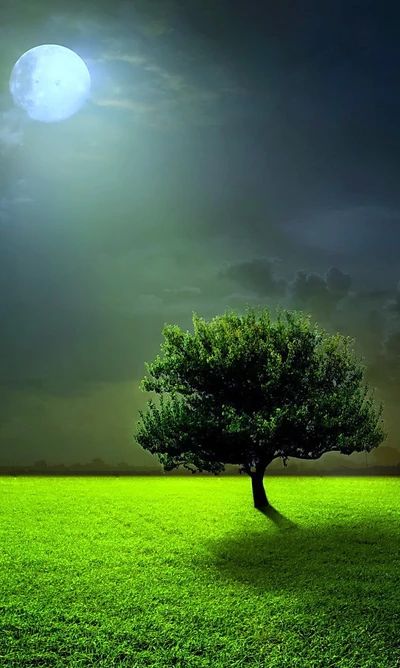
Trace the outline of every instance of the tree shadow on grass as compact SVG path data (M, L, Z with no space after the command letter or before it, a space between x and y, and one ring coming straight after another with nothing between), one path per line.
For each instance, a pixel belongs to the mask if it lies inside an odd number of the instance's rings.
M275 524L271 531L243 532L214 539L208 539L206 544L209 557L206 563L227 579L238 579L260 589L264 593L269 590L302 589L321 591L332 584L336 591L344 590L357 579L359 588L363 588L364 581L370 587L396 576L400 568L400 529L394 518L382 518L381 523L370 521L344 520L331 525L321 525L298 526L270 506L263 511ZM282 527L290 530L281 531ZM257 578L251 576L256 572Z
M293 529L297 527L295 523L288 518L283 515L276 509L270 504L268 506L257 509L272 521L278 528L283 529Z
M374 641L375 653L378 646L387 647L388 657L396 645L393 634L398 624L400 609L397 596L400 567L400 527L395 518L382 517L381 521L348 519L337 519L330 525L296 526L270 505L262 511L276 525L265 531L244 532L215 539L209 538L206 543L207 555L195 557L197 569L201 569L201 560L207 568L207 576L215 577L223 589L227 583L236 582L249 587L254 593L263 597L263 605L276 596L288 601L287 606L301 607L301 615L294 615L290 624L302 634L305 625L322 634L333 634L336 643L341 634L353 638L355 643L359 642L357 634L361 633L365 643L370 639ZM397 665L392 656L389 662L381 665ZM330 620L327 628L326 619Z

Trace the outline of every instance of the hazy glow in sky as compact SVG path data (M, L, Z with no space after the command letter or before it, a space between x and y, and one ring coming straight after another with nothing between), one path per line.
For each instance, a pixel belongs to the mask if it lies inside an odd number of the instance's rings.
M83 106L90 90L91 80L89 71L83 60L73 51L65 47L58 45L45 44L31 49L24 53L15 64L12 70L9 86L15 103L27 112L32 119L48 123L62 121L72 116Z

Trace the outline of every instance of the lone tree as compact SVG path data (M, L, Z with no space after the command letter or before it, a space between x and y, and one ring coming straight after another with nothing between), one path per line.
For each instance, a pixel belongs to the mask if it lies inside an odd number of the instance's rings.
M150 398L145 414L141 410L135 438L139 445L157 456L166 472L182 465L193 473L205 470L216 475L225 470L224 464L240 465L240 472L251 476L254 507L259 508L269 505L262 482L266 468L276 457L281 457L286 467L289 457L311 460L318 459L326 452L337 451L347 455L376 448L387 436L381 419L383 404L377 409L373 403L373 397L367 397L369 386L361 387L365 368L360 359L353 359L349 347L355 340L338 334L332 336L316 325L311 329L309 318L298 311L287 311L278 307L276 323L272 323L268 311L263 308L258 318L254 309L249 307L245 316L240 316L232 309L208 322L193 313L194 333L181 331L177 325L165 325L162 333L167 341L160 346L164 356L145 366L154 379L145 376L140 385L142 391L153 391L161 395L159 408ZM165 400L162 393L167 393L171 396Z

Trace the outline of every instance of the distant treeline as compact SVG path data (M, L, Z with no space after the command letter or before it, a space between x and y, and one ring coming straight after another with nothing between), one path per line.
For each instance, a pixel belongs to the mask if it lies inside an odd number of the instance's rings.
M76 463L69 465L62 463L55 464L49 463L44 460L39 460L30 465L9 464L0 466L0 475L112 475L116 476L159 475L192 475L191 471L181 467L166 473L159 467L131 465L123 461L116 464L109 464L100 458L95 458L87 463ZM328 470L309 468L293 463L289 466L281 469L274 468L266 471L266 475L279 476L362 476L370 475L393 476L400 475L400 461L393 466L380 466L376 465L364 468L354 468L343 466ZM239 475L239 467L230 466L219 475ZM203 475L209 476L214 475L204 471Z

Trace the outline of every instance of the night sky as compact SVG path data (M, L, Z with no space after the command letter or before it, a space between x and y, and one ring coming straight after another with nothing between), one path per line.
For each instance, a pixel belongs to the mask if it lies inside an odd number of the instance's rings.
M0 14L0 463L30 463L39 459L67 464L99 457L111 462L158 464L157 458L143 451L132 439L136 423L150 396L138 389L146 367L160 351L163 323L174 323L193 332L192 311L209 320L232 306L244 313L247 304L267 306L274 317L276 305L303 310L330 332L356 337L355 354L365 357L369 381L385 404L384 417L389 436L385 444L399 449L400 339L400 12L395 3L232 0L70 1L2 0ZM86 63L92 76L91 95L84 108L68 120L51 124L33 121L14 104L7 85L14 63L27 49L46 43L63 45L77 52ZM324 465L348 456L324 455ZM353 454L351 461L364 463L364 454Z

